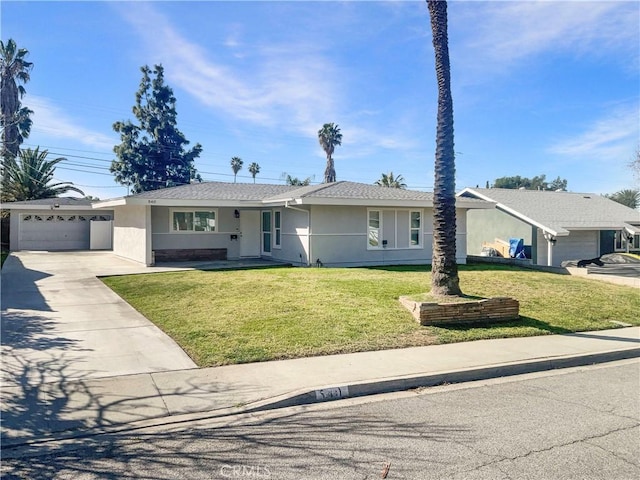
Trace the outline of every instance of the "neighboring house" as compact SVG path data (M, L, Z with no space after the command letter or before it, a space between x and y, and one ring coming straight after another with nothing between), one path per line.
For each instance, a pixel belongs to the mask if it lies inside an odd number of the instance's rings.
M507 241L511 238L523 238L534 264L560 266L563 261L595 258L607 253L640 249L640 212L627 207L600 195L550 191L497 189L466 188L458 194L458 199L481 199L496 204L495 210L472 210L467 214L467 250L469 255L480 255L483 242L492 242L497 238Z
M112 210L97 211L92 208L91 201L82 198L60 197L46 199L27 201L3 203L1 209L10 211L10 223L9 246L10 250L44 250L48 251L67 250L111 249L111 222L113 215Z
M432 256L432 194L343 181L333 183L302 187L282 185L205 182L157 190L115 199L98 202L93 208L113 209L114 215L113 250L115 254L149 265L158 261L210 252L218 258L233 259L263 257L299 265L351 266L430 263ZM471 208L493 208L492 204L480 200L461 198L458 202L457 259L459 263L466 263L466 213Z

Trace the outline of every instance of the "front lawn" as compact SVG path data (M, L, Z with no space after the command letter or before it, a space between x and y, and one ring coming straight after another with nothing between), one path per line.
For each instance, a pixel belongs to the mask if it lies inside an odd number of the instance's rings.
M472 265L460 267L461 285L465 294L482 297L511 296L520 301L521 321L477 326L421 327L398 302L399 295L416 295L429 289L430 275L426 267L400 267L335 269L329 268L275 268L256 270L219 271L194 271L109 277L102 280L140 312L175 339L199 366L208 366L463 341L490 338L534 335L614 328L616 321L639 325L640 297L637 289L573 277L503 266Z

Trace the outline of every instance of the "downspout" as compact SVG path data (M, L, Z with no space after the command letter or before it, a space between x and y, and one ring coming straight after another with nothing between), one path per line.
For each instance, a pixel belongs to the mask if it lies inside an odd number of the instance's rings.
M553 246L554 246L556 242L556 238L550 233L546 231L543 231L544 238L547 240L547 265L552 267L553 263Z
M310 211L302 208L296 207L289 205L289 200L285 200L285 208L286 208L305 213L307 216L307 249L308 255L307 262L307 266L311 265L312 253L311 232Z

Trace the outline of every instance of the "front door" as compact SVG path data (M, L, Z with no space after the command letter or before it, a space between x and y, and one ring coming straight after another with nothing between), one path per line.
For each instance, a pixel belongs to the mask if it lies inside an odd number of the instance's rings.
M260 255L261 242L260 221L260 212L256 210L240 210L240 257L259 257Z

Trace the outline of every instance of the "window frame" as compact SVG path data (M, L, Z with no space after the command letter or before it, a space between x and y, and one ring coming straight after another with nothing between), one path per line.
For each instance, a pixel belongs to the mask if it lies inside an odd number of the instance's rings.
M169 212L169 233L174 234L208 234L217 233L219 229L218 224L219 215L218 214L218 209L214 208L171 208ZM201 212L212 213L214 222L213 228L210 230L196 230L196 213L203 213ZM174 228L174 213L191 213L191 229L187 230L178 230Z
M382 230L382 209L377 209L371 208L367 210L367 250L379 250L383 249L380 234ZM371 227L371 213L377 212L377 218L378 226L376 227ZM377 232L377 244L372 246L371 240L371 236L372 228Z
M272 216L273 220L273 243L272 247L278 249L282 249L282 211L279 209L275 209Z
M261 256L271 256L273 248L273 214L272 210L262 210L260 220L261 248ZM268 221L265 223L265 214L269 215ZM267 225L268 222L268 229L264 229Z
M367 250L395 250L424 249L424 209L408 208L367 208L366 224L367 230L366 234ZM394 224L393 229L395 240L394 246L388 247L384 245L384 239L380 236L384 234L384 212L393 212L393 220ZM408 245L398 246L399 228L403 228L403 232L408 230ZM404 223L399 226L399 212L408 212L408 225ZM378 227L371 227L371 216L372 212L378 212ZM419 216L419 227L412 227L412 215L417 213ZM377 231L377 245L371 245L372 229ZM417 232L418 236L418 244L412 244L412 232Z
M423 224L422 220L423 216L422 214L422 210L409 210L409 248L423 248ZM418 214L419 227L412 227L413 218L412 217L414 213ZM413 239L412 235L415 230L418 235L418 244L412 244Z

